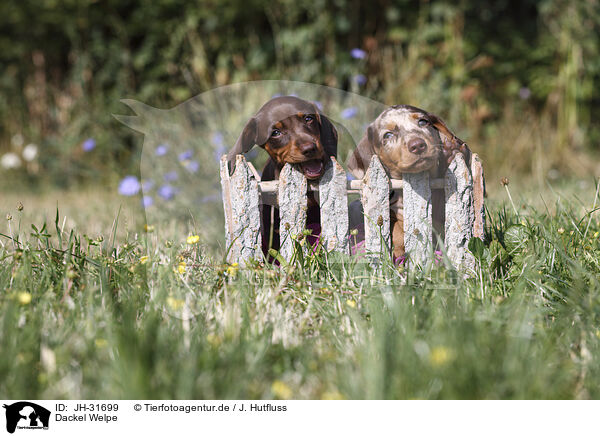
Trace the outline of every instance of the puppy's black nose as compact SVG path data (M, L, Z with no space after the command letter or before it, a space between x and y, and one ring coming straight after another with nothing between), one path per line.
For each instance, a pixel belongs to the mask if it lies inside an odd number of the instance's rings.
M304 156L309 157L310 157L316 154L317 150L317 146L316 144L311 142L312 143L306 143L299 146L301 152Z
M409 152L416 154L421 154L425 152L427 148L427 144L426 143L423 139L419 138L414 138L409 141L407 145Z

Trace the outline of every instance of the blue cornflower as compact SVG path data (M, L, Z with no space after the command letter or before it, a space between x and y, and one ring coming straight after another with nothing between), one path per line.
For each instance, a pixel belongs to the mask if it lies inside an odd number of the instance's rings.
M163 156L167 153L169 146L166 144L161 144L157 146L155 150L155 155L158 156Z
M357 48L353 48L350 52L351 57L355 59L365 59L367 55L367 54L364 50Z
M151 179L146 179L142 181L142 187L143 191L147 191L151 190L154 186L155 184L153 180Z
M358 113L358 109L355 107L349 107L341 111L341 117L344 119L349 119L355 117Z
M179 154L179 158L178 156L180 162L188 160L193 156L193 152L192 150L188 150L184 152Z
M95 139L91 138L87 138L82 144L82 148L84 152L88 152L92 150L96 147L96 143Z
M147 208L153 205L154 203L154 199L150 196L143 196L142 201L142 206L145 208Z
M178 179L178 175L176 171L171 171L166 173L165 173L163 177L166 182L172 182L177 180Z
M224 135L220 132L216 131L218 132L214 132L211 137L211 141L214 145L218 146L223 145L224 141Z
M173 198L175 194L175 191L173 187L167 184L166 185L162 185L157 191L158 195L165 200L169 200Z
M367 81L367 77L366 76L362 74L357 74L359 75L355 75L353 79L355 83L356 83L360 86L361 86L365 85Z
M199 163L196 161L190 161L186 164L186 168L189 172L194 173L195 173L198 171L199 167Z
M126 196L132 196L137 194L140 190L141 186L136 176L128 175L122 179L119 185L118 190L119 194Z

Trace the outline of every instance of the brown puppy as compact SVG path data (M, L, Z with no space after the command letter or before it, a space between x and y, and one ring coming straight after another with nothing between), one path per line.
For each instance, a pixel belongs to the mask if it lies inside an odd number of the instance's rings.
M373 155L377 155L391 178L401 179L403 173L429 172L431 178L444 177L449 164L457 153L463 153L468 165L470 161L470 151L466 144L454 135L439 117L416 107L405 105L396 105L385 110L369 125L365 134L349 160L348 167L354 176L358 178L363 177ZM402 195L393 192L390 199L390 211L393 254L396 259L404 255L404 232ZM438 234L443 235L444 213L444 190L433 190L432 194L433 224ZM350 218L356 223L356 218Z
M228 154L228 161L231 167L236 155L248 152L256 144L267 151L270 157L262 172L261 181L278 180L280 172L286 163L298 164L308 180L316 180L320 178L330 157L337 155L337 131L331 122L312 103L293 96L275 97L260 108L256 115L247 122L234 147ZM273 209L265 204L262 208L262 229L263 251L266 255L269 248L279 249L279 216L277 208ZM308 197L307 226L313 227L320 224L320 210L311 192Z

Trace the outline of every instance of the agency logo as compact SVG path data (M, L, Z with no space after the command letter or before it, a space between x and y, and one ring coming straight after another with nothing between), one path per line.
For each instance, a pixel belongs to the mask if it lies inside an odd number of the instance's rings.
M31 402L22 401L7 405L2 405L6 410L6 428L9 433L14 433L16 429L42 429L47 430L49 426L50 415L50 411L43 407Z

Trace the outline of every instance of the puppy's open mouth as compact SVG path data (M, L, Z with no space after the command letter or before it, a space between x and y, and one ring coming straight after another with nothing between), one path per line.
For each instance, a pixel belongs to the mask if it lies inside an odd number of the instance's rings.
M324 166L322 160L313 159L300 164L302 170L304 174L307 179L315 179L320 177L323 173Z

